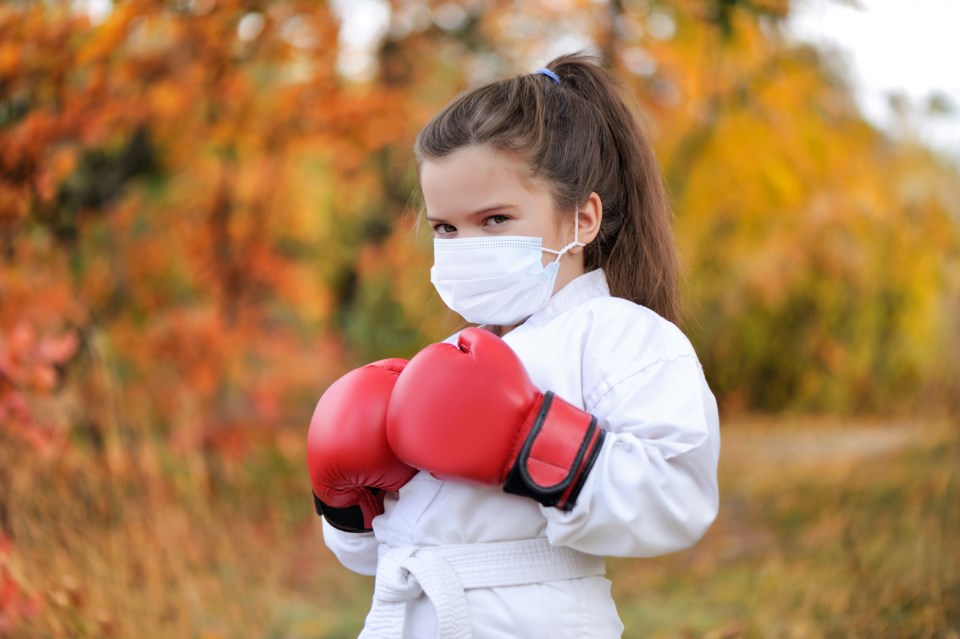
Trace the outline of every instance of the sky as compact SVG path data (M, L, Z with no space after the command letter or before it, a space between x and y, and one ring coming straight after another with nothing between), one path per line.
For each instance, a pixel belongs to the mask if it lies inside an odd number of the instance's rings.
M960 36L960 0L796 0L785 29L790 37L816 44L835 53L850 79L861 109L867 119L898 136L902 127L890 106L889 95L900 94L906 98L909 128L917 138L960 163ZM928 113L927 106L932 96L937 96L953 113L934 115Z

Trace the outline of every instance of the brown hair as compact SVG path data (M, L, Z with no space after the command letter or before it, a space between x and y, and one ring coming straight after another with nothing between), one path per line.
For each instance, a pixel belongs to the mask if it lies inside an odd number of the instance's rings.
M677 262L671 227L671 216L658 161L621 83L592 57L579 53L560 56L546 66L561 78L559 84L544 74L529 74L498 81L461 94L424 126L416 140L415 151L419 165L426 159L442 157L468 145L486 146L524 158L533 175L548 181L557 211L571 211L596 191L604 205L599 235L584 249L585 270L603 268L612 294L648 307L671 321L678 321Z

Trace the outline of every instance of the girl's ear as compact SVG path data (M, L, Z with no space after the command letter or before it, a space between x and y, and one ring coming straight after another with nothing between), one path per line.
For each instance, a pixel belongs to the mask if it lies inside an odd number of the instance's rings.
M579 213L577 221L579 225L578 232L578 240L584 244L588 244L594 240L599 232L603 211L602 202L599 196L596 192L592 192L584 204L579 207ZM570 249L570 253L574 254L583 251L583 247L575 246Z

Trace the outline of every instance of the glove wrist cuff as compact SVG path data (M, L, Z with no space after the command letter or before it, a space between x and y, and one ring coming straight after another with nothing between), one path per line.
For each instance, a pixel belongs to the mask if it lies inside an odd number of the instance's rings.
M372 531L372 519L375 514L369 514L359 503L344 507L335 507L321 501L317 495L313 493L314 504L317 515L321 516L333 527L345 532L356 533L366 533ZM375 502L379 502L380 506L378 514L382 511L382 503L383 495L381 490L370 488L371 497Z
M545 505L565 510L572 509L601 448L605 433L599 428L595 417L548 392L544 396L533 423L505 480L504 488L506 492L530 497Z

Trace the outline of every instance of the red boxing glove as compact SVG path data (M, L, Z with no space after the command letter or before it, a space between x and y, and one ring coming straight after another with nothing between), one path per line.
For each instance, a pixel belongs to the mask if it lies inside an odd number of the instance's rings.
M460 334L457 345L444 343L428 346L407 364L391 394L387 417L387 438L399 460L443 478L456 478L503 486L506 492L530 497L545 505L571 510L601 447L604 433L597 425L596 418L548 392L544 394L533 384L519 359L508 345L487 330L469 327Z
M320 398L313 415L308 434L307 461L317 512L335 527L350 532L366 532L372 530L372 519L383 512L383 491L398 491L417 471L397 459L388 446L385 429L385 418L390 394L407 361L400 359L386 359L366 365L347 374L332 384Z

